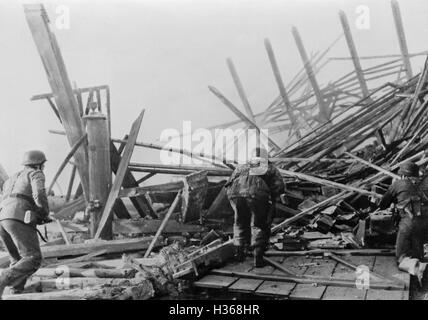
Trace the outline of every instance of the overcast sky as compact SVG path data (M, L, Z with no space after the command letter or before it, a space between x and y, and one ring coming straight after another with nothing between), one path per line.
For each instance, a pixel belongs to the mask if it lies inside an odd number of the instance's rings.
M57 6L66 5L70 11L70 28L65 30L53 29L57 37L71 81L82 87L107 84L111 87L113 136L120 137L129 131L130 126L142 108L146 108L146 114L138 140L150 142L157 140L164 128L181 128L182 120L192 120L193 128L209 126L236 118L207 90L207 85L215 85L231 100L242 108L225 63L227 57L233 58L254 110L261 111L273 100L277 91L263 43L263 38L270 37L284 80L289 80L303 66L290 31L293 25L298 28L308 53L324 50L342 31L337 12L341 9L347 13L359 55L399 54L399 49L389 0L331 0L327 1L303 0L204 0L141 0L87 1L44 1L51 20L55 20ZM25 150L39 148L46 151L48 158L47 175L48 182L69 149L64 137L49 134L47 129L62 129L45 101L30 102L30 96L50 91L45 72L25 19L22 4L30 1L2 0L0 4L0 83L1 93L0 124L1 145L0 162L9 173L19 170L22 154ZM428 0L400 0L400 5L410 53L428 49ZM356 28L357 6L368 6L370 15L370 26L369 30ZM351 61L330 68L320 76L321 83L331 80L352 67ZM134 157L141 162L156 162L156 153L135 152ZM345 41L341 41L330 55L339 56L348 55ZM419 71L423 62L419 59L413 61L414 74Z

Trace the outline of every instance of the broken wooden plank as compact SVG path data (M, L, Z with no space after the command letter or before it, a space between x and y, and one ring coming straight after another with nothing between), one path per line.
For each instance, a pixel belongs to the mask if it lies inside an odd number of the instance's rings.
M43 4L25 4L24 8L26 19L32 34L35 43L43 63L56 103L70 146L74 146L85 133L84 127L79 112L77 102L73 93L62 55L55 36L51 30L49 23L49 19ZM88 156L86 144L82 144L75 152L74 157L81 180L86 200L89 194Z
M184 186L182 196L182 218L183 222L196 221L200 220L203 207L208 188L208 181L206 172L203 171L199 172L193 173L185 177L184 181Z
M136 198L131 198L130 200L140 216L144 216L149 215L155 218L155 216L151 210L151 208L144 197L138 197ZM120 150L122 147L125 148L127 142L123 142L118 150L112 142L110 144L110 158L112 170L114 174L117 174L120 162L121 162L121 154ZM134 177L130 170L126 170L125 177L124 175L122 186L124 188L133 187L137 187L138 183ZM117 216L120 218L129 218L129 213L127 217L123 217ZM119 203L123 200L119 199L118 198L117 203ZM116 215L117 213L115 209Z
M5 300L103 300L101 299L110 300L145 300L153 297L155 293L153 286L150 280L146 279L137 279L137 281L133 281L133 279L125 279L121 282L114 282L114 284L121 284L119 285L114 285L106 283L107 284L96 285L92 287L86 287L83 289L78 289L62 290L38 293L29 293L10 295L3 295L2 299ZM60 283L60 287L64 287L67 283Z
M65 245L42 246L41 250L44 258L57 258L62 257L84 255L96 251L105 249L109 253L121 253L131 251L143 251L148 247L153 237L143 237L141 238L113 240L107 241L101 240L89 243L84 243ZM9 262L9 258L7 254L6 256L0 258L0 266L4 266L4 264Z
M47 189L47 194L50 194L55 183L65 167L73 156L79 147L85 142L86 142L87 135L86 133L81 137L80 137L77 141L72 147L62 162L54 176L50 184Z
M355 282L331 278L307 277L309 278L299 277L282 276L272 275L259 275L247 272L240 272L228 271L220 269L213 269L210 273L216 275L236 277L252 279L257 279L273 281L284 282L294 282L300 284L305 284L321 286L338 286L351 287L355 285ZM394 290L402 290L403 286L398 286L395 284L373 283L372 287L377 289ZM331 266L328 266L327 271L332 271Z
M73 264L78 262L82 262L89 261L95 257L97 257L106 253L107 253L107 249L101 249L103 250L98 250L76 258L63 260L59 260L58 262L50 264L48 264L48 267L52 268L54 267L68 265Z
M101 278L131 278L135 276L136 271L132 269L89 269L61 267L57 267L55 268L41 268L37 270L34 274L34 276L55 278L58 277L78 277Z
M144 255L144 258L147 258L151 252L158 239L166 225L173 212L175 209L182 194L181 190L180 192L178 192L176 197L164 218L160 226L148 248Z
M160 226L162 222L161 220L157 219L148 220L148 219L133 220L125 219L113 220L113 234L147 234L156 233ZM181 222L174 220L169 220L165 226L162 234L173 234L194 233L198 233L204 231L203 226L194 224L185 224Z
M97 231L94 238L102 238L107 231L111 228L111 214L115 203L118 197L120 189L122 185L127 169L129 162L131 158L136 140L138 135L145 110L143 110L133 124L124 150L124 154L120 162L116 176L114 181L100 220Z
M325 292L322 300L365 300L366 295L368 290L363 287L359 288L358 289L355 281L355 287L351 288L329 286ZM351 271L346 267L339 263L336 267L332 275L333 277L341 279L348 279L356 281L356 273ZM370 270L372 270L374 264L375 256L361 257L352 256L346 258L354 264L359 266L364 265Z

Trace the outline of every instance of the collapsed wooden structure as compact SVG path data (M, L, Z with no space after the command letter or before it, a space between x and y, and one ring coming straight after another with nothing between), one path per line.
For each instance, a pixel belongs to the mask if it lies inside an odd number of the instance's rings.
M25 5L26 18L47 74L52 93L33 95L32 100L46 100L65 130L50 132L66 136L71 148L48 187L49 192L67 164L72 166L64 207L55 215L60 233L66 244L42 247L48 268L39 271L31 289L46 292L45 298L90 298L145 299L163 291L158 288L177 279L202 276L204 270L227 261L233 253L231 241L221 242L230 236L231 211L223 185L237 164L236 160L210 154L195 154L190 150L169 148L167 151L202 160L205 164L200 166L151 164L130 162L135 147L165 150L163 145L136 141L145 114L143 109L123 139L111 138L110 88L106 85L83 88L72 88L59 47L51 30L45 9L40 5ZM409 54L397 2L392 0L392 8L402 54L371 57L359 56L345 14L340 11L339 16L351 58L327 58L329 51L341 38L336 39L331 46L322 52L309 57L296 27L292 31L304 67L288 84L284 84L271 42L266 38L265 46L279 93L264 111L258 114L254 113L232 59L227 59L227 65L240 97L245 114L217 89L210 85L209 90L240 119L215 126L223 128L269 129L270 161L275 162L286 182L286 203L276 203L278 214L272 229L272 237L287 237L291 226L328 226L324 231L337 230L356 231L353 239L347 239L352 248L362 249L366 227L365 222L373 198L379 198L392 179L400 163L413 160L422 165L428 162L425 152L428 142L427 85L428 61L419 75L413 75L409 58L427 53ZM338 59L350 59L355 69L332 82L322 86L316 74ZM67 221L82 210L89 221L87 232L92 240L85 243L72 243L66 231L81 232L83 228ZM284 282L288 279L259 278L248 273L236 273L214 270L210 276L234 279L227 287L249 278L259 283ZM65 265L71 267L66 276L73 279L66 289L56 293L51 290L58 288L52 278L65 275L53 269ZM182 175L181 180L158 185L143 186L144 182L158 174ZM182 240L184 233L190 234L187 243L202 245L188 250L166 245L168 238ZM145 257L135 260L129 255L121 259L104 259L110 255L125 253L143 252ZM367 59L384 59L382 63L363 69L361 61ZM150 257L152 249L164 247L160 252L162 262ZM294 273L288 282L310 285ZM347 223L345 227L336 222L349 215L354 224ZM123 287L118 295L102 290L106 288ZM16 296L22 299L44 298L42 294ZM275 274L280 265L274 261L267 273ZM378 290L399 289L378 282ZM125 235L139 235L136 239L111 239ZM323 278L324 288L336 285ZM279 296L288 297L292 287L287 284L288 295L276 292ZM371 268L380 268L373 257ZM8 260L3 256L0 265L5 266ZM83 286L93 288L83 294ZM195 284L203 288L204 279ZM77 174L80 179L76 189L75 182ZM403 288L408 291L408 278ZM220 182L209 177L224 178ZM145 173L140 179L135 173ZM330 273L336 273L329 264Z

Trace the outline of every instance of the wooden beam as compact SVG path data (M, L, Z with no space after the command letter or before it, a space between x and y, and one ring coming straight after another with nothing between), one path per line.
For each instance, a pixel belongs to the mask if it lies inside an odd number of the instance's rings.
M366 97L370 95L364 76L358 55L351 31L345 12L341 10L339 11L339 15L342 26L345 36L348 47L354 66L357 77L359 82L363 97Z
M238 277L248 279L256 279L270 281L285 282L289 282L314 285L315 283L319 285L355 288L355 280L349 280L330 278L303 277L283 276L263 274L258 274L247 272L239 272L220 269L215 269L211 271L210 270L210 274L217 275L233 277ZM370 289L397 290L403 290L405 285L401 285L394 283L388 283L370 282Z
M137 180L136 183L139 185L143 182L147 180L156 175L156 173L149 173L147 174L143 177Z
M71 174L67 190L65 200L67 203L70 199L71 195L75 178L76 172L77 169L75 165L73 165L72 168Z
M381 167L371 163L370 162L356 156L351 153L347 152L345 152L345 154L354 159L380 172L393 178L394 179L400 179L400 176L389 171Z
M323 122L328 121L330 117L329 118L330 113L326 104L325 103L324 99L317 81L313 70L302 41L299 33L296 27L292 26L292 33L294 38L302 60L307 74L308 78L313 90L319 108L319 112Z
M143 257L143 258L147 258L150 254L153 248L162 232L166 225L169 219L177 206L182 194L181 190L180 192L178 192L175 198L163 220L153 239Z
M391 4L396 30L398 37L401 54L406 73L407 80L410 80L413 76L409 55L403 24L400 10L398 2L395 0L391 0Z
M47 194L50 194L53 187L55 183L65 167L76 152L79 147L85 142L86 142L87 135L85 132L76 142L72 147L71 149L59 167L52 181L47 189Z
M133 205L141 217L148 215L156 218L156 217L150 205L144 197L135 197L130 199ZM121 143L121 144L118 150L112 142L110 145L111 157L112 171L117 175L119 165L121 160L121 151L126 145L126 141ZM124 188L138 187L138 183L129 169L129 163L128 165L128 169L125 174L122 185L123 189ZM117 203L122 200L118 199Z
M55 258L84 255L96 251L103 250L107 250L107 253L119 253L145 250L149 245L153 237L141 237L143 238L124 239L105 241L97 241L88 243L84 243L65 245L60 245L42 246L41 249L44 258ZM0 266L4 266L9 263L9 255L4 257L0 258Z
M99 238L104 236L106 231L111 230L111 215L114 205L116 201L126 173L128 165L132 155L134 147L141 125L142 120L144 115L144 110L143 110L133 124L125 147L123 156L120 162L116 176L114 181L108 198L101 217L97 231L95 234L95 238Z
M68 265L73 264L78 262L82 262L89 261L96 257L103 255L107 253L107 249L101 249L103 250L98 250L84 255L76 258L60 260L56 263L48 264L48 267L52 268L60 266Z
M206 171L198 171L200 172L195 172L184 177L184 186L182 194L182 221L185 223L191 221L200 221L201 216L207 193L209 184L208 183L207 175Z
M228 67L239 95L247 113L248 117L255 123L256 123L253 111L249 102L246 94L242 84L235 67L233 61L229 58L225 61L227 61L227 65Z
M358 266L351 263L339 257L332 253L327 253L323 255L326 256L346 266L352 270L356 271L358 268ZM390 278L384 275L375 272L371 270L370 273L371 276L374 276L382 280L390 281L391 282L399 284L397 285L402 285L403 281L397 278Z
M282 79L273 49L269 39L265 39L264 43L274 75L282 100L284 104L284 111L288 114L290 121L296 133L299 140L301 136L297 120L293 112L291 103L288 96L284 83Z
M208 86L209 90L225 105L237 116L247 123L250 127L254 127L260 135L265 136L268 141L276 150L280 149L280 148L276 143L260 130L259 126L254 122L246 116L229 100L222 94L219 90L212 86Z
M279 169L279 170L282 175L289 176L308 181L322 185L324 185L343 190L355 192L368 196L376 197L380 199L382 195L359 188L351 186L324 179L313 176L299 172L294 172L289 170Z
M27 21L37 48L41 57L58 109L70 146L73 146L85 133L79 110L68 76L61 52L55 37L50 28L49 21L46 11L43 5L39 4L26 4L24 8ZM88 161L87 146L84 143L76 152L74 157L82 184L85 197L88 200L89 188Z
M106 90L109 88L108 85L102 85L98 86L94 86L90 87L78 88L73 89L73 93L76 94L88 92L92 91L97 90L105 89ZM54 94L52 93L43 93L45 94L40 94L32 96L30 99L32 101L50 98L54 98Z

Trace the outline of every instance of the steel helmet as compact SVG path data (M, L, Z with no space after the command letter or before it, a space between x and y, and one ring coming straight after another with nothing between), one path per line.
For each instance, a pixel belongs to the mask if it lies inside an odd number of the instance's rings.
M38 165L42 164L46 161L47 161L45 154L41 151L37 150L32 150L26 152L23 157L22 165Z
M403 175L409 177L419 177L419 167L416 163L412 162L408 161L410 162L406 162L401 165L400 166L398 173L401 175Z

